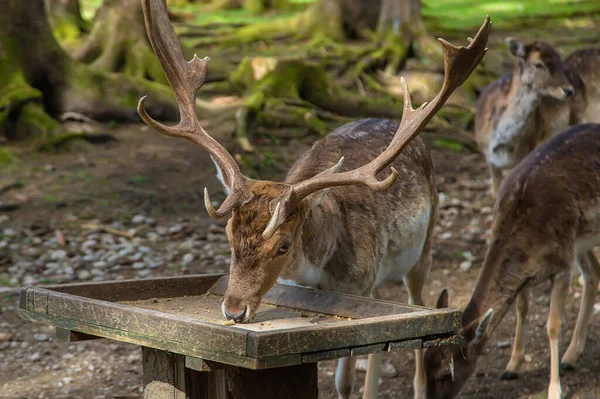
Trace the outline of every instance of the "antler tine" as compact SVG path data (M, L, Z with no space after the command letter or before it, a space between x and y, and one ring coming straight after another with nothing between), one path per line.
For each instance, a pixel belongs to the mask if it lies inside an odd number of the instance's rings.
M158 122L149 116L145 109L146 97L141 98L138 105L138 113L144 122L165 135L184 138L198 145L205 151L209 153L220 168L226 181L230 187L230 193L217 211L213 207L205 190L205 203L207 210L211 216L216 218L225 216L230 210L247 202L252 198L252 194L247 187L246 180L239 167L227 150L208 134L202 127L196 116L196 94L205 81L210 60L208 57L201 59L195 55L188 63L183 56L182 49L168 16L166 0L142 0L146 29L152 47L164 71L175 96L180 112L180 123L175 126L167 126Z
M278 220L276 226L280 225L295 209L301 200L316 191L335 186L359 184L366 185L374 190L384 190L391 186L398 177L398 173L393 167L390 175L382 181L377 178L377 174L390 165L408 143L415 138L455 90L467 79L486 53L486 45L491 26L490 19L488 15L477 34L467 47L461 46L457 47L440 38L444 51L444 59L445 79L440 91L431 102L422 104L418 109L413 109L409 91L406 81L402 79L404 103L403 115L398 129L389 146L376 158L367 164L359 168L334 174L320 174L309 179L295 184L278 199L281 204L281 209L277 216Z

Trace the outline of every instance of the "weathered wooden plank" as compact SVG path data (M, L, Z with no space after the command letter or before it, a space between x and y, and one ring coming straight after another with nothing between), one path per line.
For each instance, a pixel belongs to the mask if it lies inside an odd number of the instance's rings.
M227 376L229 394L231 398L240 399L286 398L287 399L318 399L318 384L317 363L308 363L294 366L275 368L264 370L248 370L240 368L233 368L226 370Z
M314 289L276 284L263 298L262 302L315 312L330 314L346 318L359 318L374 317L423 311L427 308L388 301L326 291L314 290ZM224 295L226 290L229 277L227 275L220 278L209 291L216 295Z
M351 356L357 356L369 354L376 353L384 351L385 347L386 347L386 343L377 343L379 344L368 345L356 347L351 348Z
M342 348L344 349L339 349L327 351L314 352L310 353L306 353L302 355L302 363L310 363L322 361L331 360L342 358L349 357L351 353L350 349L346 348Z
M274 332L249 333L248 340L247 356L254 357L260 357L317 351L368 345L375 343L381 343L455 332L460 326L460 311L445 309L433 310L372 318L365 320L358 319L343 323L335 323L318 325Z
M386 350L387 352L409 349L418 349L422 348L422 339L407 339L409 340L396 341L388 343Z
M184 357L178 354L174 354L152 348L142 347L143 381L144 390L143 395L143 399L187 399L185 381L185 372Z
M71 294L88 298L98 299L111 302L133 300L141 300L155 298L164 298L203 294L223 276L222 274L214 274L210 275L193 275L163 278L133 279L116 281L96 282L77 283L58 285L51 285L39 287L44 289Z
M188 399L227 399L227 387L226 374L224 369L219 369L214 371L204 372L199 372L192 369L186 368L185 373L186 393Z
M121 337L134 333L167 342L176 343L186 353L195 349L201 349L217 352L221 351L245 356L246 331L219 325L211 324L187 317L173 315L145 309L136 308L115 303L88 299L63 293L48 291L48 309L47 314L55 320L62 319L77 320L85 323L90 327L97 326L98 331L81 331L89 334L102 336L108 330ZM58 327L65 327L60 325L54 325Z
M74 342L90 340L103 339L103 337L88 334L76 331L68 330L58 327L56 329L56 336L59 341L68 342Z

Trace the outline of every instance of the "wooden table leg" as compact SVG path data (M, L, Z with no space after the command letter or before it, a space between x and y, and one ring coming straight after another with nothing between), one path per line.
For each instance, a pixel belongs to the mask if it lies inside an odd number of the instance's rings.
M317 362L299 365L261 370L252 370L241 368L231 368L226 370L228 387L230 398L237 399L257 399L261 398L278 399L318 399L318 373Z
M142 346L143 379L144 389L143 399L227 399L225 383L225 370L220 370L200 372L185 367L185 356Z

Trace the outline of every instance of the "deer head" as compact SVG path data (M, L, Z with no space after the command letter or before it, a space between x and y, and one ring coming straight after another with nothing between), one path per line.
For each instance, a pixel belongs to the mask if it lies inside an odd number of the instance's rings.
M205 79L209 60L195 57L189 62L185 61L177 38L168 18L165 0L143 0L146 28L153 48L165 72L180 108L181 122L173 127L163 125L153 120L144 110L145 97L140 100L138 111L144 121L163 134L185 138L197 144L211 155L229 195L218 209L214 209L208 193L205 188L205 206L211 217L220 218L232 213L227 225L227 234L232 250L229 284L222 307L226 318L239 322L247 321L257 310L263 296L275 283L284 268L294 268L302 259L301 230L309 211L322 200L324 190L336 186L363 184L374 190L385 190L397 180L398 172L392 168L389 176L381 182L375 175L387 168L402 150L424 127L459 85L464 82L485 54L487 39L491 26L488 16L475 38L467 47L456 47L441 39L444 48L445 78L442 89L432 101L413 110L406 82L402 80L404 99L403 117L397 132L386 150L373 160L360 168L337 173L343 161L309 179L293 184L251 180L243 175L232 156L201 127L195 114L195 96Z
M517 59L517 70L521 83L529 87L533 90L542 95L553 97L558 100L562 100L574 94L574 87L565 72L565 67L560 56L553 47L543 42L536 42L526 45L513 38L506 38L505 41L511 52Z
M489 324L493 314L493 310L489 309L484 316L462 328L458 333L463 337L463 341L457 345L442 347L432 347L425 350L424 355L424 368L426 372L426 386L422 388L420 392L426 392L426 399L449 399L455 397L460 391L465 383L475 370L478 359L483 349ZM448 294L444 289L437 303L436 308L448 308Z

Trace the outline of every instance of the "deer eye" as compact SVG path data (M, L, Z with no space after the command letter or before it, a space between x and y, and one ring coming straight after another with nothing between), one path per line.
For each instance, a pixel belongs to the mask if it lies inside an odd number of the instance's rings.
M536 69L540 70L544 70L546 69L545 65L541 62L536 62L534 65Z
M285 253L289 252L290 246L291 246L289 242L285 242L280 246L278 250L278 254L282 255L283 254L287 254Z

